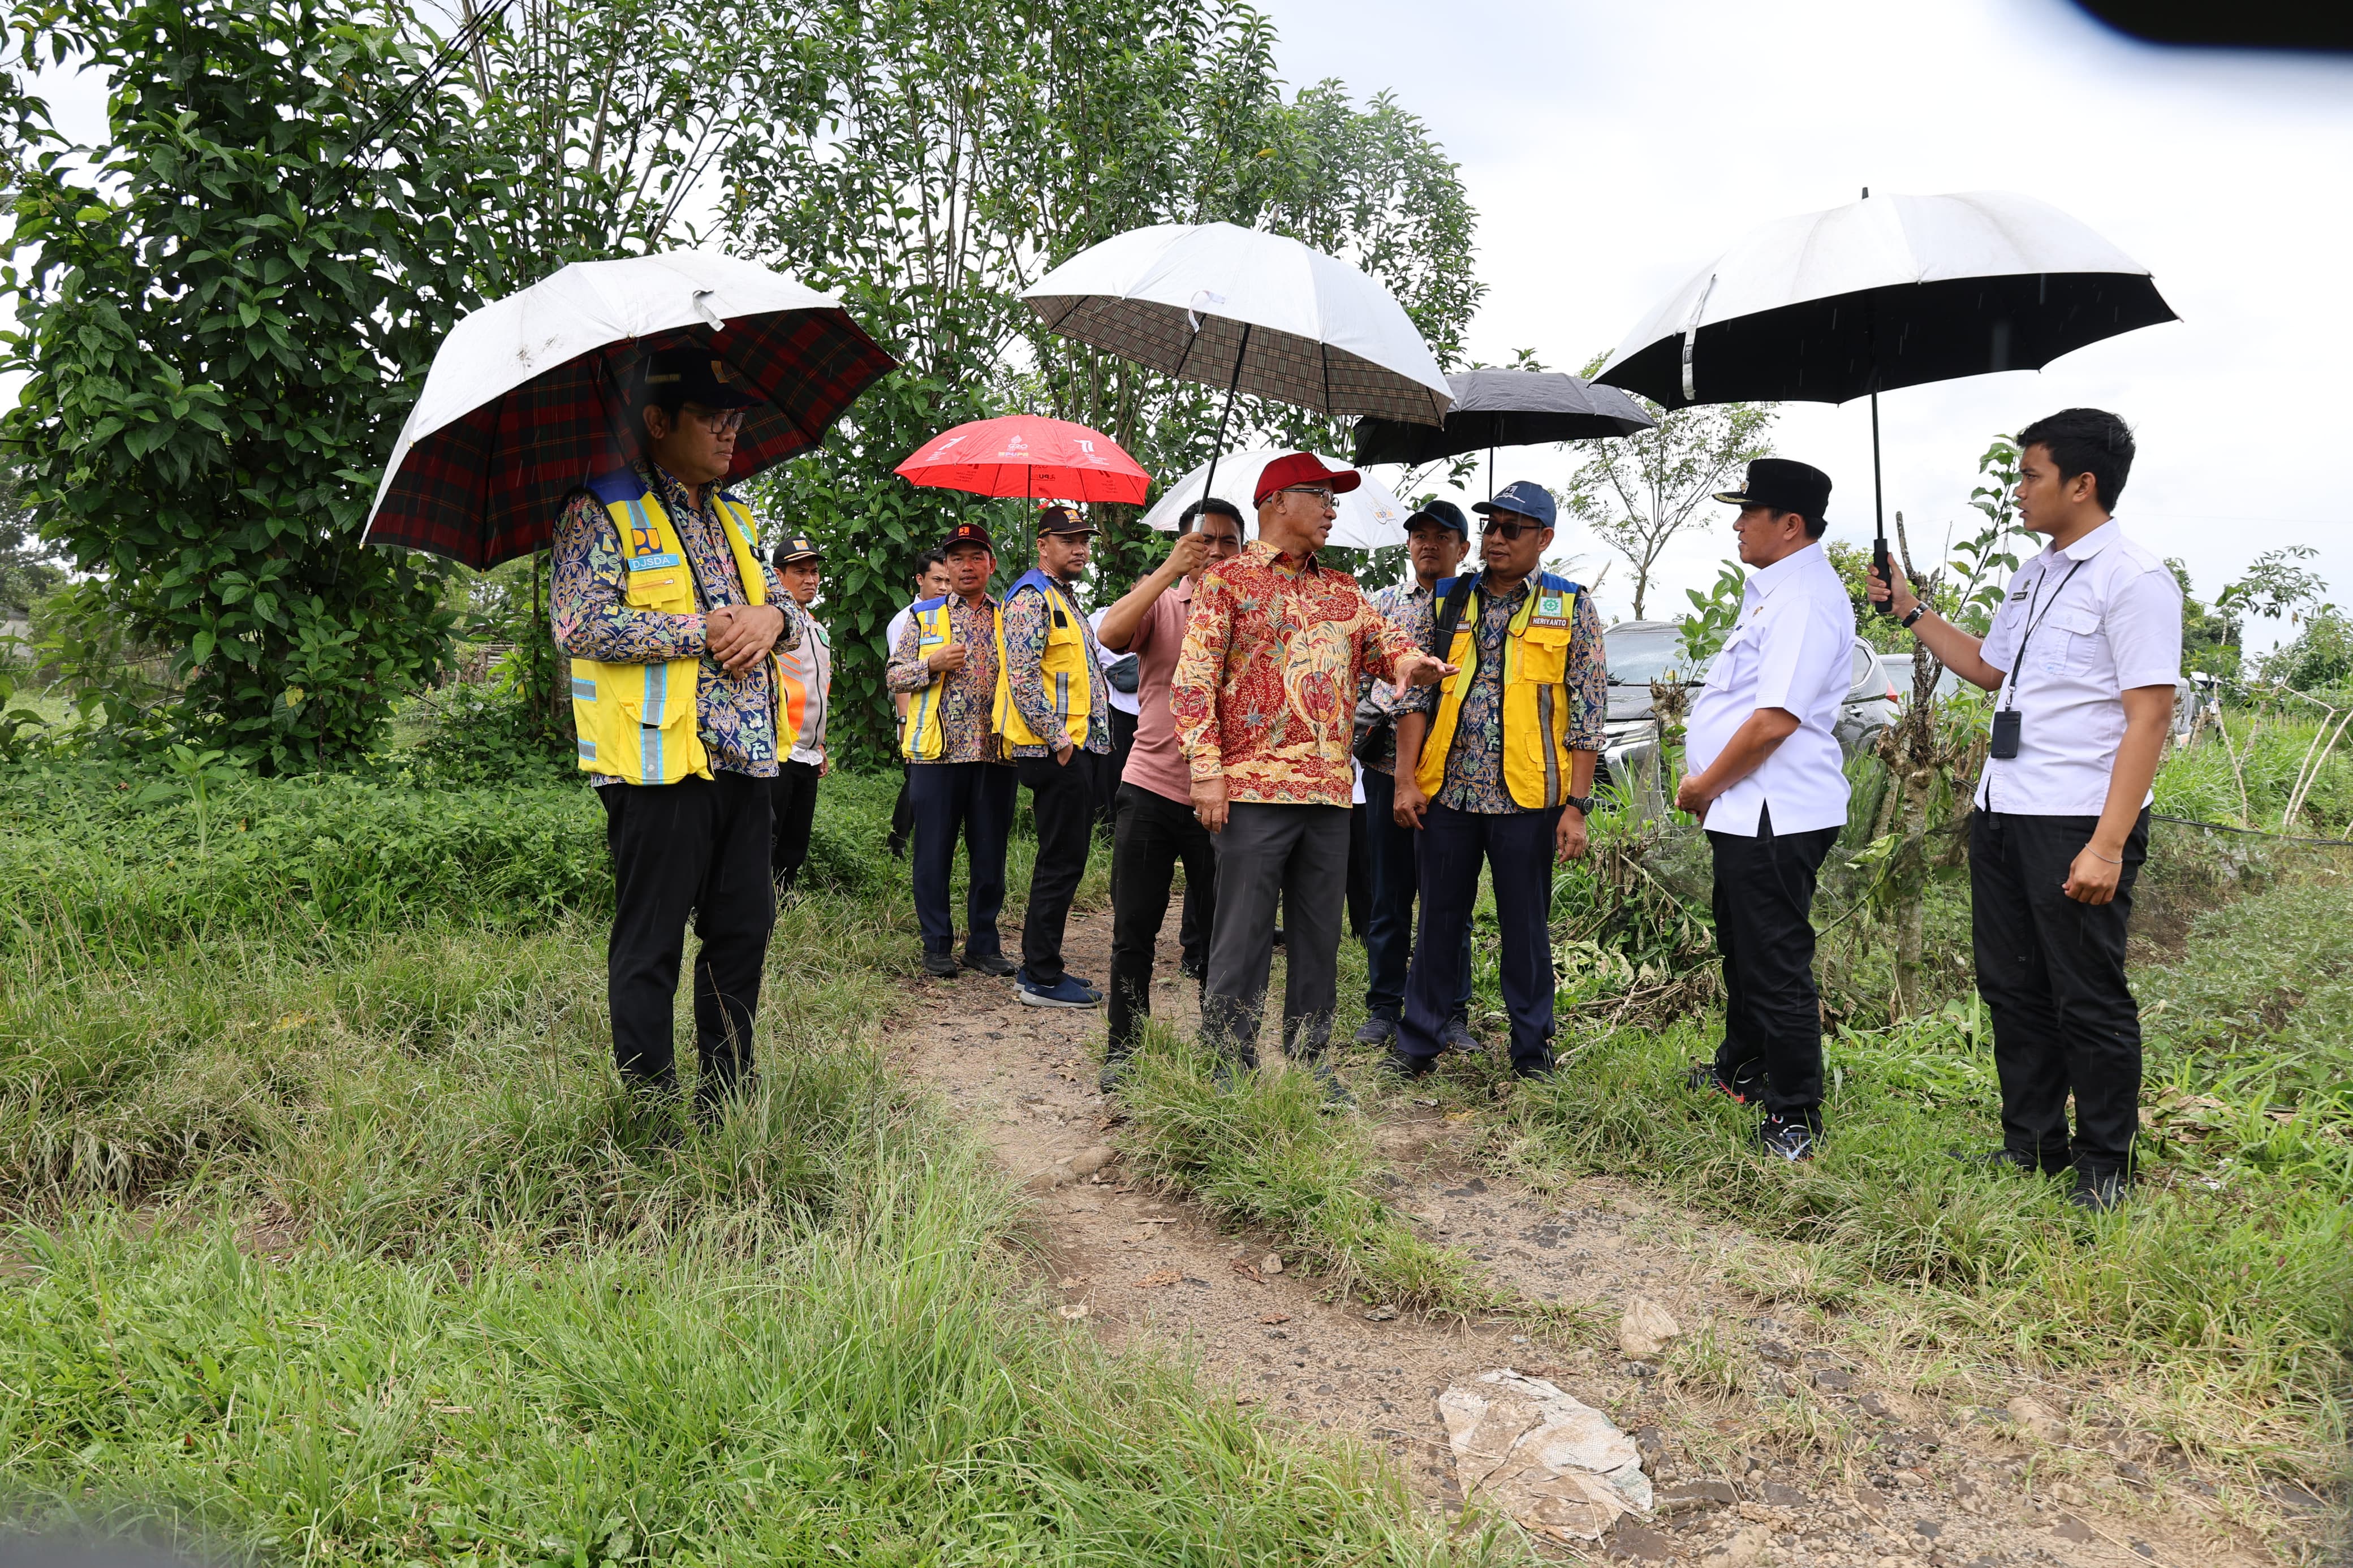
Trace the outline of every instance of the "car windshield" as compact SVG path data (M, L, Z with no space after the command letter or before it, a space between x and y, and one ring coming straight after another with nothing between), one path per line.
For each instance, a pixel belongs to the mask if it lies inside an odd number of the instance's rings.
M1609 628L1604 635L1609 680L1613 685L1646 686L1673 669L1686 679L1697 679L1700 671L1693 669L1682 648L1681 626L1664 623L1628 623Z

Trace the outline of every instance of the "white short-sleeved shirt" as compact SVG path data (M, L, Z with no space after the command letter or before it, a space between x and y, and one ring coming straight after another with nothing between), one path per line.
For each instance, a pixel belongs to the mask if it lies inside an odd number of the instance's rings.
M892 616L887 626L883 647L886 660L898 645L901 635L913 617L913 604L910 603Z
M2007 676L2015 668L2015 686L2005 679L1996 706L2015 706L2021 715L2019 754L2010 760L1986 760L1976 797L1980 809L2011 815L2096 816L2105 809L2113 766L2126 724L2120 693L2139 687L2174 686L2180 668L2182 594L2165 562L2125 536L2113 519L2063 549L2050 546L2022 567L2012 580L1980 651L1986 662Z
M1760 709L1779 708L1796 716L1799 724L1757 769L1716 797L1704 824L1707 831L1756 837L1761 812L1767 805L1776 835L1841 826L1846 821L1849 790L1835 730L1841 705L1851 688L1854 616L1846 588L1818 541L1747 576L1738 624L1728 637L1691 710L1686 725L1687 763L1694 774L1713 764L1743 723Z
M1104 688L1113 710L1135 716L1140 713L1139 693L1121 691L1106 679ZM1099 664L1106 670L1113 664L1129 655L1130 650L1113 650L1102 646L1099 636L1096 646ZM1110 606L1106 606L1092 613L1088 618L1089 626L1099 634L1101 624Z

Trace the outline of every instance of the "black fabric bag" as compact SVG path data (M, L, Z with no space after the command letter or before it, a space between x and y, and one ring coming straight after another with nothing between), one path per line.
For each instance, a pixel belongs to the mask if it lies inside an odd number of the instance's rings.
M1103 666L1106 680L1113 689L1124 694L1134 694L1140 688L1140 663L1137 654L1128 653Z
M1355 713L1352 753L1359 763L1373 763L1394 755L1393 728L1396 715L1379 710L1368 696L1359 700ZM1474 574L1459 574L1436 619L1427 652L1442 659L1457 630L1478 578Z

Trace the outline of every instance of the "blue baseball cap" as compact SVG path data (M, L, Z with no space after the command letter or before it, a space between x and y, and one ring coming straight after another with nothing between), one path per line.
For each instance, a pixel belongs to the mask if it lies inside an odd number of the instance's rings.
M1473 504L1472 510L1482 514L1504 510L1528 517L1546 527L1554 527L1556 520L1556 501L1550 492L1542 486L1531 481L1522 480L1507 485L1489 500Z
M1467 538L1471 531L1467 520L1459 508L1450 501L1437 498L1419 507L1406 521L1404 527L1409 532L1416 522L1428 519Z

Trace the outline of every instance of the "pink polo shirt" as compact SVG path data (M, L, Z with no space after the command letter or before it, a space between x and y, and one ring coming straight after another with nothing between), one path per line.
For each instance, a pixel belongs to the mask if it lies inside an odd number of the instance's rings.
M1190 802L1190 771L1177 742L1169 689L1190 614L1193 584L1181 578L1155 602L1144 617L1130 647L1139 660L1138 723L1123 775L1123 781L1180 804Z

